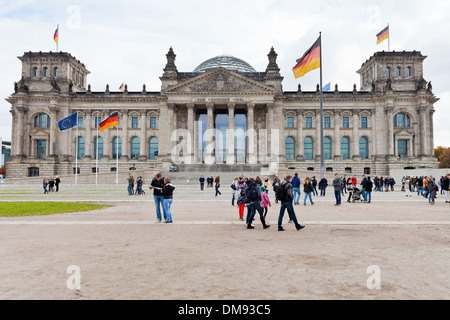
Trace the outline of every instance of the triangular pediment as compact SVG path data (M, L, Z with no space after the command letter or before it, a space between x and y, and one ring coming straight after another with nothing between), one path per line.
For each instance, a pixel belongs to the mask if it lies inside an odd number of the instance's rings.
M271 87L240 74L235 71L232 71L222 68L215 69L181 82L176 85L169 87L166 91L166 93L188 94L193 94L218 93L222 94L230 93L234 94L238 93L249 94L249 93L256 94L275 94L275 89Z

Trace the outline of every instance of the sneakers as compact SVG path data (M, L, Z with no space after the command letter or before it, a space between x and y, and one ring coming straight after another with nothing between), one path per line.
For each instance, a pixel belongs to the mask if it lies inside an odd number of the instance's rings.
M297 226L296 227L297 230L301 230L301 229L305 228L305 226L299 225Z
M280 227L279 226L278 231L284 231L286 230L282 227Z
M247 225L247 229L254 229L255 227L251 225Z
M167 219L164 223L168 224L166 223L172 223L172 221L167 221Z
M289 220L288 223L293 223L293 220Z

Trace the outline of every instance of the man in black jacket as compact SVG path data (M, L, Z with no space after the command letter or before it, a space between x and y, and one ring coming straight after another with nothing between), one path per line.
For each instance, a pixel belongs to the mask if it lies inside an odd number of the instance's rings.
M167 216L166 211L164 207L164 200L162 192L162 188L164 187L164 179L159 172L153 179L149 188L154 190L153 191L154 201L156 207L157 221L160 222L162 221L161 210L160 208L162 207L163 211L164 220L167 221Z
M247 187L245 193L246 197L246 201L248 210L247 219L247 229L255 229L252 225L253 218L256 214L256 211L258 211L263 228L266 229L271 226L266 224L265 220L261 206L261 187L262 181L258 179L254 180L256 181L248 180L246 181Z
M282 222L285 210L287 209L290 217L295 224L297 231L302 229L306 226L301 226L298 222L294 211L292 201L293 203L293 190L291 182L292 180L292 176L288 175L280 186L279 193L279 201L281 202L281 206L278 221L278 231L284 231L284 228L282 226Z

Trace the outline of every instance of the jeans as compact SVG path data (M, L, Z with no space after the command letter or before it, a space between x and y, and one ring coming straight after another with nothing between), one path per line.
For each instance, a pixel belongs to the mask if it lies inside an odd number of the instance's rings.
M326 192L326 187L321 187L320 191L321 191L320 195L323 196L325 196Z
M172 214L170 208L173 201L173 199L164 199L163 202L163 207L165 210L167 218L167 221L172 222Z
M365 202L372 202L371 201L371 192L369 191L370 192L366 192ZM368 198L368 201L367 200Z
M154 200L156 208L157 219L160 220L161 220L161 213L160 206L162 207L163 211L164 219L167 220L167 216L166 211L164 204L164 200L163 196L154 195Z
M366 199L366 193L365 188L362 188L362 196L365 201Z
M419 195L423 195L423 187L418 186L417 190L418 189L417 195L418 194Z
M219 187L216 186L215 188L216 192L215 195L216 197L219 193L221 196L221 192L219 191Z
M264 221L264 217L262 208L260 204L260 202L252 202L254 203L247 204L247 210L248 208L246 222L247 220L247 225L251 225L254 217L256 214L256 210L259 213L261 221Z
M339 190L335 190L336 205L340 205L341 203L341 191Z
M318 194L316 186L313 186L313 194L314 196L318 196Z
M284 215L286 209L287 209L290 219L292 220L297 228L300 226L297 220L293 207L292 201L287 201L289 202L281 202L280 213L279 212L278 224L278 228L281 229L282 227L282 222Z
M48 193L47 186L48 184L45 183L43 184L44 194Z
M312 204L314 204L312 200L311 194L310 192L308 193L305 192L304 203L304 205L306 205L306 201L309 196L310 202Z
M128 194L131 195L133 194L133 190L132 185L128 184L127 191L128 189Z
M300 188L293 188L294 199L294 203L299 203L301 192L300 193Z
M203 190L204 190L204 183L200 183L200 189Z
M235 195L233 192L232 199L232 206L234 206L235 196Z

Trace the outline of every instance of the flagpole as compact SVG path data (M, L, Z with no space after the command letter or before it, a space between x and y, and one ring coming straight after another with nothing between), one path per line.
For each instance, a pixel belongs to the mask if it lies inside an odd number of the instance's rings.
M321 174L321 178L325 177L324 176L324 149L323 134L324 136L323 127L323 98L322 77L322 66L323 68L322 61L322 49L323 51L321 37L321 31L320 34L320 64L320 133L321 137L320 146L321 152L320 150Z
M99 123L98 125L96 120L97 132L96 149L96 186L98 183L98 146L99 142L98 144L99 132Z
M119 129L119 123L117 126L116 144L116 186L118 183L118 173L119 169L118 154L119 147L118 145Z
M78 129L78 120L77 118L77 122L76 139L76 160L75 177L75 185L77 185L78 175L78 138L79 134ZM78 119L78 114L77 117Z
M390 35L391 37L390 31L389 22L388 25L388 52L390 52Z

